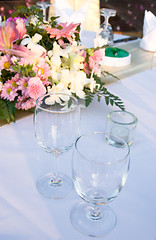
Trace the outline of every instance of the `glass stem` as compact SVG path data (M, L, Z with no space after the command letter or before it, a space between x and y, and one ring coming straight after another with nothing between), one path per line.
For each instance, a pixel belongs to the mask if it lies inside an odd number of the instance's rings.
M109 20L109 16L106 16L105 19L105 27L107 30Z
M103 215L100 210L100 207L98 205L92 204L90 207L88 215L89 218L93 220L97 220L101 219Z
M55 171L54 172L54 176L50 181L50 185L53 186L57 187L62 185L62 183L58 173L59 169L59 162L60 158L59 160L59 154L55 154L55 160L53 161L55 166L54 167Z

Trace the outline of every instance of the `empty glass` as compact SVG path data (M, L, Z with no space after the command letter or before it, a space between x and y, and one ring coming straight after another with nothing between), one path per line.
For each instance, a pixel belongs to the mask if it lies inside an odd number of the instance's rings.
M58 163L60 155L70 150L72 147L79 133L80 110L79 106L78 101L75 97L65 94L55 93L53 94L46 94L38 98L34 114L34 125L35 135L38 143L46 152L50 153L54 158L54 162ZM63 173L59 173L59 169L54 169L52 173L51 172L44 175L39 178L36 184L37 188L40 193L46 197L51 198L62 198L66 196L71 191L73 187L73 183L71 179Z
M52 6L51 5L51 3L47 2L37 2L37 6L38 6L42 9L43 13L43 18L44 16L43 20L46 21L47 20L46 15L47 17L47 12L46 12L48 7Z
M114 111L110 112L107 116L106 127L106 132L109 134L115 135L121 138L122 138L130 145L133 143L135 131L137 125L137 121L138 121L135 115L129 112L120 110L116 110L118 111ZM122 142L118 141L118 142L113 140L113 138L112 136L110 140L113 145L113 142L120 147L121 145L122 147Z
M128 144L122 139L119 140L123 143L122 148L119 148L109 143L108 139L110 136L105 133L99 133L95 132L80 136L75 143L75 147L73 155L72 166L72 174L75 187L78 194L84 201L73 208L71 212L71 221L73 225L77 230L86 235L95 237L99 236L103 236L112 230L116 224L116 217L113 211L107 204L116 198L118 194L122 189L125 184L128 174L130 163L130 157L129 159L130 150ZM114 138L118 138L114 136Z
M103 45L113 45L114 41L114 36L113 32L112 27L109 22L109 18L112 17L114 17L116 14L116 10L112 9L102 8L100 11L100 15L104 17L104 19L105 19L100 28L99 37L101 37L102 42L103 40Z

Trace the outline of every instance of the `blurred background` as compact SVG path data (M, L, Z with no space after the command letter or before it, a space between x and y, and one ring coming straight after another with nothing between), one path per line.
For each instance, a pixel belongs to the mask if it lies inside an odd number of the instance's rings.
M154 14L156 15L156 1L150 0L138 0L134 1L130 0L100 0L100 8L111 8L116 9L117 13L116 17L114 17L110 18L110 22L113 28L114 32L127 35L134 36L142 37L142 30L143 26L144 12L145 10L149 10ZM31 4L36 4L37 0L6 0L4 1L0 0L0 15L4 15L7 17L9 17L15 7L19 5L25 5L29 6ZM100 21L103 21L102 17Z

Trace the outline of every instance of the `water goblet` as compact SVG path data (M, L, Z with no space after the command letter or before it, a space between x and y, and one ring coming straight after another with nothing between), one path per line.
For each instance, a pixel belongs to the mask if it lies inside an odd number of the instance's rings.
M37 6L39 6L43 12L43 20L46 21L47 20L46 15L47 17L47 12L46 12L48 7L52 6L51 5L51 3L47 2L37 2Z
M129 156L130 152L130 149L127 143L122 139L119 140L123 142L122 148L116 147L110 144L108 140L109 136L105 133L100 133L95 132L80 136L76 141L74 150L73 154L72 165L72 172L75 188L78 194L78 195L85 201L73 207L70 217L73 225L77 230L84 234L88 236L96 237L103 236L109 232L115 227L116 223L116 217L113 211L107 204L116 198L122 189L125 184L128 174L130 164L130 160Z
M80 110L78 100L73 96L67 94L59 93L47 94L42 96L37 99L36 106L34 114L34 129L36 138L39 145L47 152L54 156L54 160L56 163L56 168L58 168L57 165L60 156L71 149L75 141L78 136L79 132ZM59 173L59 169L55 169L52 173L48 173L40 177L37 181L36 185L39 192L44 196L50 198L62 198L66 196L73 188L73 183L71 179L63 173Z
M116 14L116 10L112 9L102 8L100 11L100 15L104 17L105 19L103 23L101 25L99 33L99 37L101 37L101 41L103 41L103 45L113 45L114 41L114 36L111 24L109 22L109 18L115 16Z

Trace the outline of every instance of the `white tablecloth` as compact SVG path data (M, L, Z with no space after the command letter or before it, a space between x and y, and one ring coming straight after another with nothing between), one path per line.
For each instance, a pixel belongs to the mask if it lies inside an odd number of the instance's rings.
M52 200L42 197L38 192L35 185L36 179L41 175L51 170L53 166L53 162L50 155L42 150L37 144L33 130L33 122L32 115L9 125L6 125L0 128L0 240L83 240L92 239L81 234L74 229L70 221L70 212L73 206L81 200L74 190L67 198L60 200ZM114 230L105 237L100 239L111 240L156 240L156 137L156 70L148 70L148 71L138 74L108 86L109 90L121 97L125 104L127 110L133 112L138 118L138 124L134 143L131 147L131 166L127 182L123 190L115 200L110 204L117 216L117 224ZM92 131L105 131L106 114L110 111L116 109L116 107L106 106L103 101L99 102L95 101L88 108L82 110L81 119L81 133ZM71 159L72 151L71 151L62 156L61 167L63 171L71 176Z

